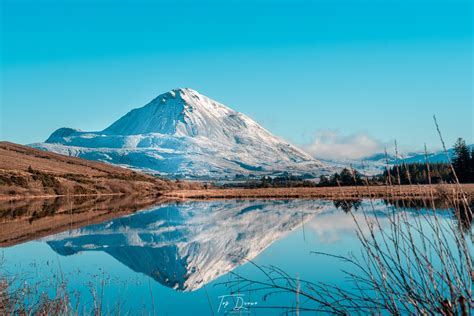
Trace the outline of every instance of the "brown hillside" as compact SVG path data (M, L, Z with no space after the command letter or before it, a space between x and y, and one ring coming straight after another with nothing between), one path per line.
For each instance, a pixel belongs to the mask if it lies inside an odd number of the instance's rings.
M191 188L191 184L183 182L177 183L112 165L43 151L8 142L0 142L0 198L7 198L17 196L79 195L124 194L159 195L164 191L181 188Z

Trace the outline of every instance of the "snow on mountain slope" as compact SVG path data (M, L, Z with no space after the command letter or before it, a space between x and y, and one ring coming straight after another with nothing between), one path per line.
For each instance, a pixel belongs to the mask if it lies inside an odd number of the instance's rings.
M285 171L297 174L308 174L318 175L332 170L304 152L270 133L250 118L190 89L175 89L159 96L143 107L133 110L102 131L96 132L85 132L70 128L61 128L56 131L43 143L32 144L33 147L81 158L104 161L169 176L217 178L233 177L237 174L271 174Z
M102 251L112 256L133 270L150 276L167 287L182 291L193 291L254 258L273 243L310 220L315 215L332 206L331 202L299 200L265 200L255 201L226 201L194 202L164 205L152 210L141 212L99 224L73 230L44 238L53 250L62 255L72 255L84 251Z

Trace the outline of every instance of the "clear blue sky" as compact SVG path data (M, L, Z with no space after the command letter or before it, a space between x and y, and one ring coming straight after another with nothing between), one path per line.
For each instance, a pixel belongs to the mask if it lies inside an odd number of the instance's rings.
M420 148L425 142L434 147L439 146L431 116L437 115L447 142L452 144L458 135L473 143L473 1L435 0L206 1L146 1L68 0L46 1L1 0L1 139L22 143L43 141L56 129L64 126L92 130L101 130L131 109L144 105L155 96L176 87L190 87L252 117L272 132L295 143L312 143L316 132L331 130L342 137L363 132L383 143L396 139L405 147Z

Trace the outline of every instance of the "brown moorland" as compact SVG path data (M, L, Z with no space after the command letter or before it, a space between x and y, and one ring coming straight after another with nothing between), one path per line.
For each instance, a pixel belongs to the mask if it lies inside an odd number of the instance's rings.
M39 150L25 146L7 142L0 142L0 199L10 199L14 197L92 195L123 194L160 195L165 191L175 189L191 189L200 185L195 183L179 182L170 181L124 168L104 163L76 158Z

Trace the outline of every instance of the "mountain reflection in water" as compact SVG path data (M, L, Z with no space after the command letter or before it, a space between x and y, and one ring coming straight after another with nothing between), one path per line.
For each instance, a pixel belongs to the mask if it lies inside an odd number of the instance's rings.
M75 229L42 239L56 252L66 256L85 251L102 251L110 255L134 271L144 273L166 286L181 291L194 291L238 266L246 260L252 260L267 247L310 219L330 203L321 201L297 200L280 200L195 202L167 204L154 209L111 220L103 223Z

